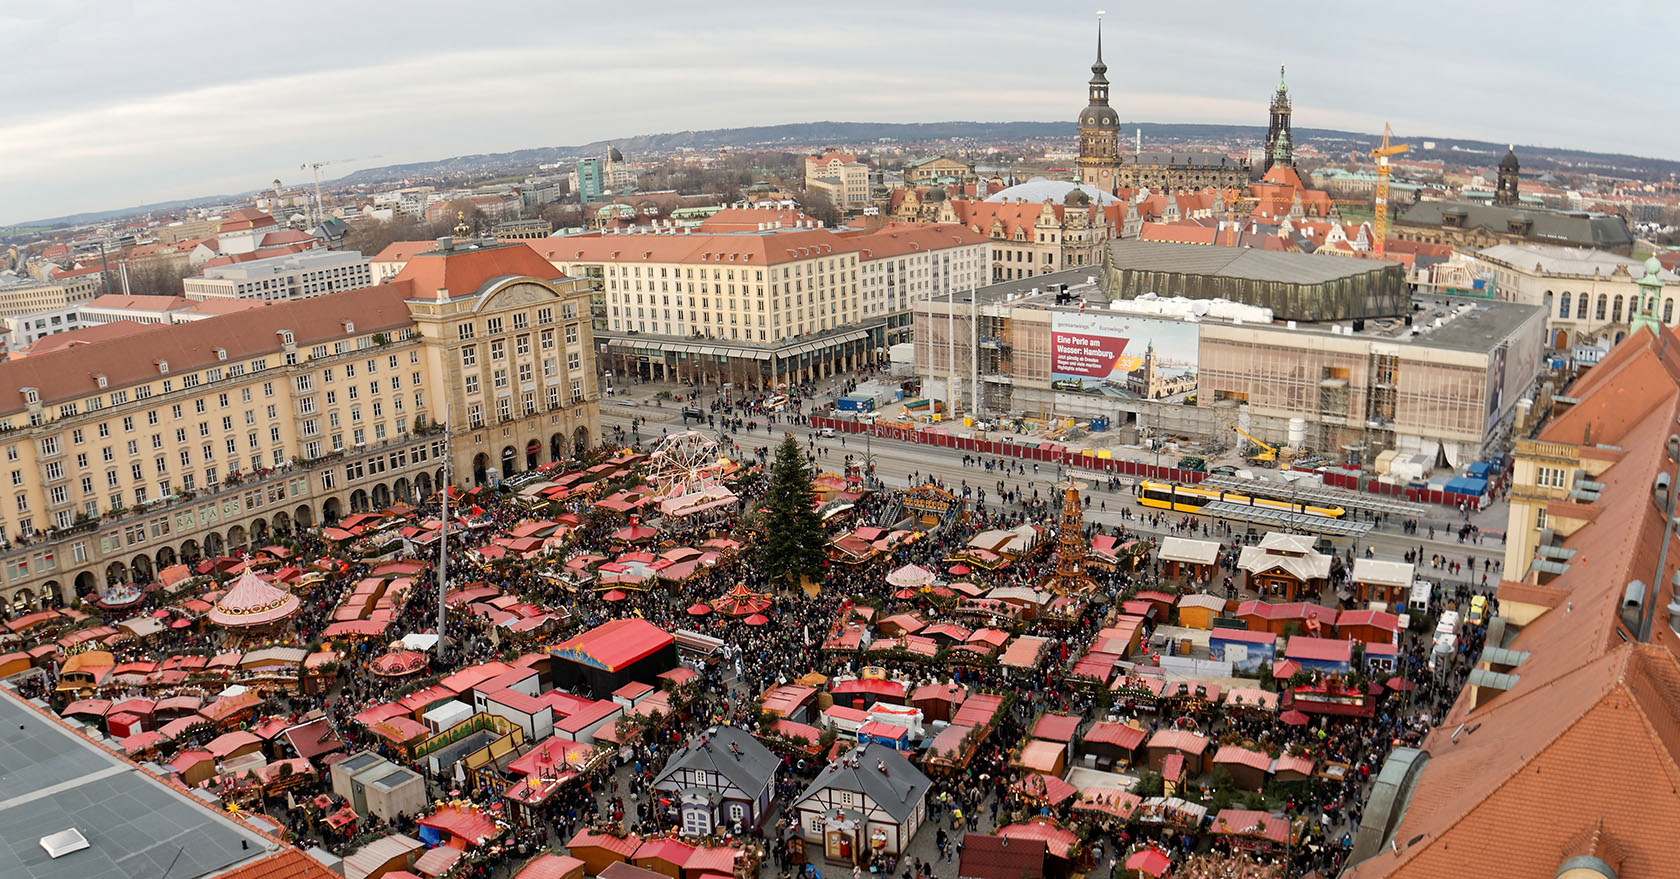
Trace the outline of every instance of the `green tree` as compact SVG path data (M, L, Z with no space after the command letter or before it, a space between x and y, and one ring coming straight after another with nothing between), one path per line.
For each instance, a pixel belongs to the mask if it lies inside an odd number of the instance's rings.
M764 537L760 551L760 565L771 581L790 588L798 588L803 578L820 578L823 573L826 539L814 502L813 477L797 441L789 433L777 449L766 491L764 507Z

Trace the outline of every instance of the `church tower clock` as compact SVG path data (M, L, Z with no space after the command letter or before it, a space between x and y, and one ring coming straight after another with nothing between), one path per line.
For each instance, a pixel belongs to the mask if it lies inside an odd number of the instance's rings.
M1107 67L1102 58L1101 21L1099 17L1096 60L1091 69L1088 104L1079 117L1080 152L1076 172L1078 182L1095 186L1104 192L1111 193L1116 189L1120 161L1118 116L1109 103L1109 82L1106 76Z

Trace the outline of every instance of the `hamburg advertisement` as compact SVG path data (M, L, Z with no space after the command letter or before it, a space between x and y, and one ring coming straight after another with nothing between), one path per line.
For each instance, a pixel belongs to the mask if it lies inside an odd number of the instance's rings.
M1195 392L1198 345L1197 327L1190 323L1110 313L1057 313L1052 321L1052 382L1056 390L1129 398L1162 399L1182 397Z

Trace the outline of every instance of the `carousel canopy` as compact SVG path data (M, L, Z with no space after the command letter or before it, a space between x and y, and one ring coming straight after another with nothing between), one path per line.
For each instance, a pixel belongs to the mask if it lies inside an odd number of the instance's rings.
M768 594L752 592L743 583L739 583L724 595L712 601L712 607L722 614L734 616L744 616L758 613L770 608L773 598Z
M259 626L283 620L297 611L300 602L297 597L265 582L248 569L227 593L221 597L207 615L211 622L225 627L240 628Z
M917 589L933 584L937 578L933 572L914 564L901 567L888 574L887 581L890 585L906 588Z

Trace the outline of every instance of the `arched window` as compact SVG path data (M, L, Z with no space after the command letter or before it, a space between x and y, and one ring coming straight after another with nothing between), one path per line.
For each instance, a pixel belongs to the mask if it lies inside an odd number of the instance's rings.
M1584 293L1579 295L1578 299L1576 316L1578 320L1586 320L1588 314L1588 310L1590 297L1588 294Z
M1611 320L1618 323L1622 321L1623 313L1623 297L1619 294L1614 297Z
M1559 318L1568 319L1571 315L1571 295L1569 291L1564 291L1561 296L1561 302L1559 312Z
M1605 320L1608 306L1608 295L1601 293L1598 297L1595 312L1595 319L1600 321Z
M1673 322L1674 300L1670 298L1665 299L1661 319L1663 324L1670 324Z

